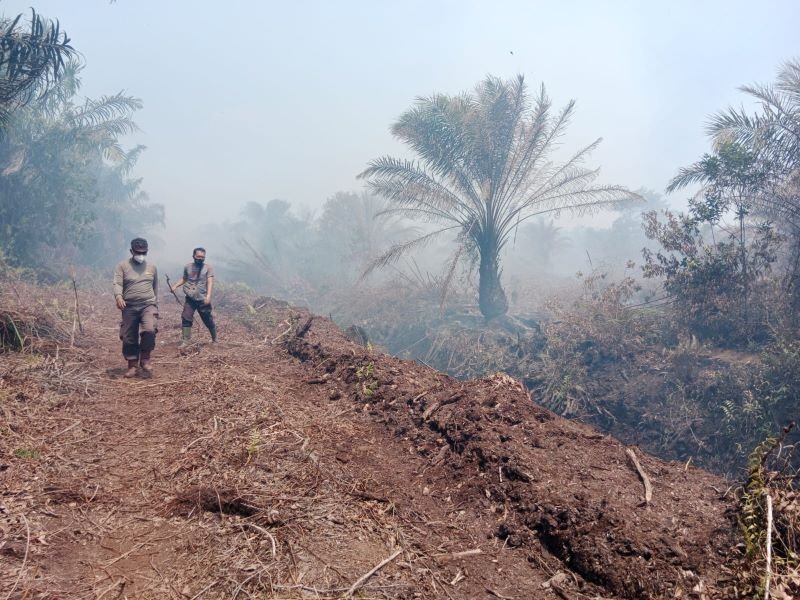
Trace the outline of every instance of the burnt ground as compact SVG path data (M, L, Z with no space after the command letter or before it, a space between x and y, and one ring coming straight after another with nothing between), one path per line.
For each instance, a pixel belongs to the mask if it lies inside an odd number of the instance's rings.
M201 326L194 329L198 344L179 351L179 306L163 301L154 379L123 380L115 311L108 295L82 301L85 331L75 345L44 356L28 352L0 354L0 598L94 599L147 598L418 598L734 598L731 570L737 559L734 503L728 481L692 467L636 453L653 486L652 501L645 503L643 484L620 442L589 427L562 419L533 403L519 383L502 374L463 383L416 363L396 359L352 342L330 321L266 298L251 307L230 304L217 310L222 342L212 346Z

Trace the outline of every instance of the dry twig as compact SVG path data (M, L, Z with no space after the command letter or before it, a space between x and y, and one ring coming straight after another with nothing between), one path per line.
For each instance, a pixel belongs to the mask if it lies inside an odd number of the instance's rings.
M344 596L346 598L352 597L354 593L364 585L368 579L382 568L393 560L402 553L402 549L396 551L390 556L382 561L368 572L363 575L355 582L351 586L347 591Z
M20 567L17 578L14 583L5 600L9 600L16 589L26 567L30 546L30 526L28 521L24 514L20 514L26 526L26 546L22 564Z
M436 401L429 407L424 411L422 417L427 420L429 418L438 410L442 407L456 402L462 397L462 392L458 392L441 401Z
M631 448L627 448L626 453L637 471L637 472L643 483L645 491L645 502L648 506L652 499L652 486L649 478L638 460L634 452Z
M773 516L773 508L771 495L768 492L766 496L767 506L766 561L766 573L764 599L769 600L770 594L771 573L772 551L772 538Z

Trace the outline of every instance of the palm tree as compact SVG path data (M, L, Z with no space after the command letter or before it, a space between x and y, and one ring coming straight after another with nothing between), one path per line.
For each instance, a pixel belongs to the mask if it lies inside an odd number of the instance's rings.
M0 240L0 248L22 262L33 262L40 246L80 245L90 234L102 204L111 201L97 182L107 171L120 167L117 177L125 177L125 170L131 168L141 148L126 152L120 145L120 137L137 130L132 114L143 105L138 99L118 94L76 104L75 96L80 87L80 65L72 61L65 66L57 83L44 97L17 110L5 125L0 145L0 229L4 234ZM105 223L107 230L112 229L112 224Z
M458 247L452 259L450 273L459 259L470 255L478 261L480 310L487 320L507 313L508 303L501 282L500 253L519 224L536 215L567 210L581 214L637 195L620 186L594 184L599 171L583 167L583 161L599 143L599 139L561 163L552 161L553 154L575 108L572 100L557 114L551 114L551 103L543 86L531 103L523 76L507 81L489 76L470 93L451 96L440 94L418 99L413 108L403 114L392 127L392 133L416 153L418 160L404 160L385 156L372 161L359 177L367 179L372 190L387 199L392 213L438 224L439 228L410 242L395 245L372 265L383 266L396 260L403 254L446 232L457 232Z
M551 266L553 255L557 252L567 247L571 244L571 239L566 235L561 227L557 226L553 220L545 221L542 217L528 224L521 232L523 236L529 243L528 248L532 251L532 255L540 261L540 267L544 272Z
M54 23L42 17L32 9L29 29L20 28L21 14L13 19L0 17L0 124L4 123L13 109L44 93L57 81L64 69L66 60L74 55L74 49L69 45L70 39L60 28L58 22Z
M748 208L754 214L775 223L776 228L791 241L787 282L795 308L800 307L800 59L795 59L782 64L774 84L757 84L742 86L740 90L758 102L761 111L750 115L744 108L729 108L712 116L708 126L708 132L714 142L715 156L722 156L727 148L741 148L740 153L748 158L745 175L748 197ZM686 183L709 183L708 168L716 166L706 158L681 171L670 187L680 187ZM712 169L711 174L717 177L717 172Z
M392 245L419 233L417 228L409 227L401 217L387 212L388 204L384 199L369 193L338 192L326 200L318 224L321 240L329 256L338 256L340 263L339 277L357 276L379 255Z
M712 116L708 128L708 132L718 144L734 142L746 148L757 155L759 159L779 167L788 172L800 167L800 60L796 59L785 63L779 71L776 83L772 85L758 84L743 86L739 89L754 99L761 105L762 113L750 115L743 109L729 108Z

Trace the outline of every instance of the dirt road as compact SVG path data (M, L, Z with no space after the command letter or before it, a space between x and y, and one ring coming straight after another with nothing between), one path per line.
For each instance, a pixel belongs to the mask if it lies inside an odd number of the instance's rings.
M0 450L0 598L181 598L544 598L653 597L679 589L683 597L724 597L727 581L723 565L733 542L725 482L704 472L638 455L655 488L652 504L642 503L643 487L621 444L586 427L567 422L533 405L515 381L500 375L465 385L419 365L403 362L349 342L331 323L267 298L248 306L232 304L218 309L220 343L211 345L202 327L195 329L195 346L179 351L179 308L169 301L162 305L154 379L123 380L115 313L107 296L83 301L85 331L76 348L48 358L28 353L0 354Z

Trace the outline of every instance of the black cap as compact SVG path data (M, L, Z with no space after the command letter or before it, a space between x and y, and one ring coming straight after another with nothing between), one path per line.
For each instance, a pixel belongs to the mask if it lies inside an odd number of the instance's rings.
M131 248L134 252L139 253L147 253L148 249L148 243L146 239L140 238L136 238L131 241Z

